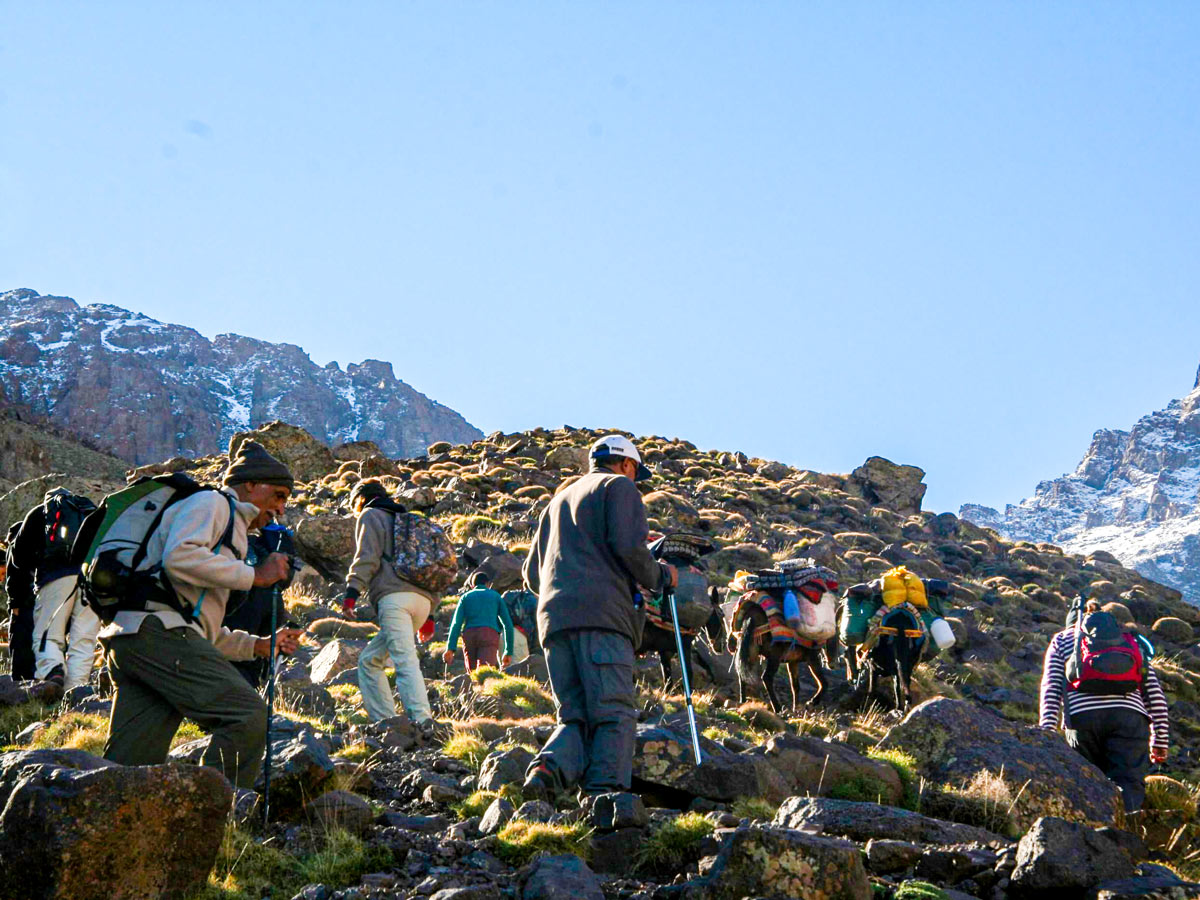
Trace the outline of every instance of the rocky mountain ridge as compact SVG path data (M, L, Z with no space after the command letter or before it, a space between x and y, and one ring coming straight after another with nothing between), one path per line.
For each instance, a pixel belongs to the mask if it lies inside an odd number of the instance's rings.
M1142 418L1128 431L1103 429L1096 432L1088 449L1074 472L1038 484L1033 496L1001 511L969 503L959 510L962 518L995 530L1013 540L1047 541L1076 553L1105 552L1152 579L1180 590L1188 601L1200 605L1200 371L1189 394Z
M371 359L342 369L335 363L318 367L300 347L226 333L210 341L191 328L164 323L108 304L79 305L75 300L22 289L0 293L0 396L138 465L174 456L198 456L224 449L233 434L279 418L295 423L328 444L369 439L392 455L414 455L436 440L469 441L482 435L456 412L432 400L395 377L391 363Z
M916 669L916 707L903 717L856 705L844 677L831 671L823 703L777 715L758 702L740 703L721 641L711 650L714 674L695 673L702 764L692 764L681 695L663 685L656 659L635 662L638 716L632 793L553 803L521 796L520 782L533 754L553 729L553 704L541 655L471 675L441 660L454 597L437 609L438 638L420 648L421 664L442 734L421 731L403 717L368 723L357 686L356 660L375 626L338 618L336 600L354 545L348 493L369 476L445 527L460 556L460 579L476 567L488 570L500 590L515 582L537 518L555 492L579 476L598 431L571 428L495 434L467 444L436 443L416 457L392 459L367 440L329 448L298 427L275 423L231 438L230 453L251 436L289 464L299 481L286 515L307 568L284 595L290 617L307 628L303 646L279 673L272 770L272 823L260 823L261 793L237 790L189 766L114 768L95 758L103 746L111 689L100 673L52 710L0 675L0 792L0 876L0 897L25 897L24 871L58 871L65 860L93 875L94 896L158 896L168 887L193 900L245 900L265 894L327 900L732 900L744 897L823 897L829 900L1023 900L1052 895L1200 897L1200 887L1147 860L1150 851L1193 880L1200 843L1194 788L1182 780L1200 775L1200 661L1194 633L1200 614L1177 594L1100 554L1084 558L1048 544L1014 543L958 517L922 511L923 471L873 456L849 474L820 473L659 436L635 438L655 476L641 486L652 528L703 532L719 547L707 560L710 581L722 586L736 570L804 554L834 568L845 586L896 565L953 582L955 647ZM1042 655L1075 593L1085 587L1158 643L1157 669L1171 705L1173 751L1138 822L1123 819L1116 788L1057 737L1034 727ZM221 454L147 465L142 474L180 470L211 482L228 462ZM22 812L53 791L46 827L65 836L51 847ZM0 501L17 509L41 496L53 474L21 484ZM195 730L178 735L170 759L195 763L207 742ZM175 835L187 836L188 865L168 866L157 846ZM137 802L146 815L115 823L109 810ZM124 866L102 865L115 841L131 847ZM230 830L208 806L233 810Z

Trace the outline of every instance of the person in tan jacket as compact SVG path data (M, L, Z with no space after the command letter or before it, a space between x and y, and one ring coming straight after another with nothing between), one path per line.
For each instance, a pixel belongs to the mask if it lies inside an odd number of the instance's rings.
M363 593L368 593L377 610L380 630L359 655L358 680L366 712L374 722L397 715L395 700L384 673L389 657L395 669L396 691L409 718L423 727L433 727L432 711L418 658L415 636L430 616L438 600L432 594L400 578L392 564L394 549L393 529L396 515L405 513L404 507L394 502L380 481L369 479L355 485L350 497L351 508L357 516L355 556L348 573L342 610L353 618L355 605Z
M164 763L173 738L184 716L212 734L201 763L221 769L237 787L252 788L260 771L266 744L267 705L229 662L269 656L271 639L221 626L230 591L275 584L288 576L288 556L274 553L255 568L244 562L249 533L281 514L294 484L287 468L256 442L246 442L226 471L223 491L202 491L168 508L149 542L146 560L160 560L182 607L193 611L189 618L165 603L147 602L145 611L121 611L99 634L106 651L106 661L116 687L104 757L126 766ZM296 649L300 631L282 627L276 634L276 650L289 655ZM222 542L232 513L234 517L230 548Z

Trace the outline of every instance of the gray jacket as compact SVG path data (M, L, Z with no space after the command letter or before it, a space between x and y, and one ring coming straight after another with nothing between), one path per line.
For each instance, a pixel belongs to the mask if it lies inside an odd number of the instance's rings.
M523 570L525 582L538 596L537 618L540 641L558 632L579 629L598 629L619 632L637 644L641 635L641 614L633 606L632 596L636 585L658 592L669 576L647 549L648 527L642 497L630 478L606 472L589 472L555 496L541 517Z
M394 553L393 528L396 512L403 512L403 508L386 501L375 501L358 516L355 532L356 542L355 556L347 575L347 586L356 589L376 603L385 595L398 592L415 592L427 597L435 609L439 600L427 591L404 580L397 574L391 561Z

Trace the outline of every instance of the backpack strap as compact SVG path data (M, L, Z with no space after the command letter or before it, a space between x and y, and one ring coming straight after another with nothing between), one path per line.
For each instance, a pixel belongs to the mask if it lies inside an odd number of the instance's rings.
M236 507L234 499L226 493L222 495L227 499L229 506L229 520L222 536L218 543L214 548L214 553L218 550L220 546L224 546L231 550L237 560L241 561L243 557L234 546L233 541L234 526L236 514Z
M131 569L136 571L147 555L150 539L159 527L165 512L179 500L184 499L177 494L165 503L154 519L138 547L131 561ZM242 554L237 551L232 542L236 512L235 501L230 495L220 493L228 501L229 509L229 520L221 537L213 548L215 552L223 545L229 548L237 560L242 560ZM196 495L191 493L188 497Z

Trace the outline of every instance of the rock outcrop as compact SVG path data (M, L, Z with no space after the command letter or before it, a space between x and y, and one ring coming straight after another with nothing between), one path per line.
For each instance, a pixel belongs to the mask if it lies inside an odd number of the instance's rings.
M234 433L282 418L329 444L370 440L391 456L416 455L437 440L460 442L476 439L481 433L452 410L429 399L395 377L390 363L370 359L342 370L336 363L318 367L301 348L232 334L220 335L211 341L190 328L165 323L107 304L80 305L70 298L45 296L23 289L0 294L0 396L138 465L181 455L198 456L224 449Z
M891 728L879 746L903 750L917 760L923 775L939 783L966 784L982 776L1003 781L996 789L1005 793L1012 806L1011 816L1024 829L1043 816L1053 816L1099 826L1122 820L1120 790L1059 737L1032 727L1017 724L975 704L942 697L929 700L912 709L902 722Z
M181 898L204 883L215 860L234 793L227 780L214 769L175 764L124 768L78 751L8 752L0 756L0 896L6 900L148 900L152 898Z

